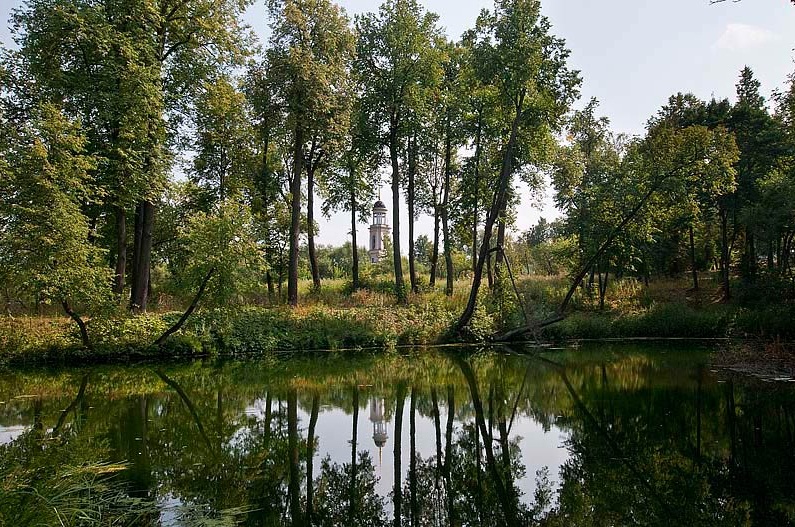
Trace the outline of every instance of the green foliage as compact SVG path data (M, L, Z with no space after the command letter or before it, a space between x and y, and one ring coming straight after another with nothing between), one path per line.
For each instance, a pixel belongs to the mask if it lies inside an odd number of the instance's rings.
M95 313L107 309L110 301L110 271L104 262L104 251L91 244L89 222L82 209L83 204L94 196L89 172L96 167L94 159L84 153L86 141L77 124L68 120L59 109L51 105L34 108L30 121L25 122L14 138L6 158L11 168L10 176L0 181L0 216L4 225L0 235L0 267L3 279L38 295L41 302L59 304L66 301L80 309Z
M254 152L252 146L254 135L246 110L247 106L245 96L233 86L229 79L222 77L206 84L197 101L195 124L198 132L194 147L197 152L193 162L192 176L203 192L196 199L199 210L208 211L223 205L227 198L238 199L252 171Z
M211 305L223 305L241 303L247 294L260 289L265 271L261 255L261 250L249 209L239 202L231 200L221 204L218 214L197 213L190 217L181 234L184 253L176 263L174 272L178 289L185 297L192 297L212 268L216 270L208 286L204 301Z

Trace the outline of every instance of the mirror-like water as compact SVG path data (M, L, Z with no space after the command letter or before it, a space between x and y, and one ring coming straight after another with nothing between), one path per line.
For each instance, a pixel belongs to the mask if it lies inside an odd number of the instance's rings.
M205 363L171 366L107 367L0 373L0 525L101 524L164 525L423 525L792 525L795 521L795 385L768 383L709 370L707 350L623 345L544 353L536 356L481 353L467 357L424 351L415 354L356 357L309 356L282 361Z

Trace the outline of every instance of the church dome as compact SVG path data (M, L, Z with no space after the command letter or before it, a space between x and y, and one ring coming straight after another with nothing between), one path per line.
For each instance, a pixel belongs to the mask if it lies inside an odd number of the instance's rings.
M380 200L376 202L373 208L374 210L377 209L382 209L386 210L386 207L384 203Z
M379 448L381 448L385 446L388 438L388 435L384 432L378 432L374 433L373 438L375 445Z

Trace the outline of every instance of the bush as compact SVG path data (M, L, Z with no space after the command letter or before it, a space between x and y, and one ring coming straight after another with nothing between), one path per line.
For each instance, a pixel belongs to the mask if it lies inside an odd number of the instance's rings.
M631 338L713 338L726 337L732 321L732 310L721 306L698 310L679 304L658 304L645 311L638 313L622 315L610 314L578 313L570 316L560 323L544 329L543 336L555 340L580 339Z
M795 339L795 306L782 305L751 310L742 308L735 316L733 329L736 336L743 337L749 335L787 339Z

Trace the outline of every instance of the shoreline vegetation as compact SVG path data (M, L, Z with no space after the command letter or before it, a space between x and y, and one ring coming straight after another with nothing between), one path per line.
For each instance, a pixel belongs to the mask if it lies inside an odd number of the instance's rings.
M515 327L522 313L542 320L565 293L566 277L522 277L516 283L524 306L512 306L512 316L504 317L505 307L489 301L480 304L465 340L452 333L464 296L445 297L440 291L411 295L407 304L398 303L391 294L363 290L350 294L344 281L327 282L322 293L308 293L306 305L298 309L280 305L198 309L177 332L157 344L158 339L185 314L174 309L137 315L108 316L87 321L86 328L93 346L83 347L77 326L69 319L52 315L5 317L0 321L0 365L11 366L182 360L209 357L256 357L285 352L356 352L465 342L487 344L504 327ZM769 343L791 342L795 336L795 309L788 306L748 307L716 301L706 279L702 292L686 291L682 281L670 279L644 285L631 278L614 282L609 291L610 302L602 308L593 293L582 287L573 298L574 310L560 321L531 334L524 340L547 346L587 341L692 339L697 341L725 340L740 344L739 349L768 349ZM744 365L753 360L754 354L724 351L738 346L720 346L719 361L731 365L733 356ZM759 353L760 361L770 353Z
M571 51L534 0L496 0L459 35L448 35L439 17L416 0L385 0L376 10L351 16L332 0L266 2L269 38L261 43L242 20L251 1L188 0L153 6L44 0L23 2L13 12L9 32L16 46L0 50L0 283L8 317L0 320L0 361L7 363L109 361L267 353L279 350L349 349L458 342L560 341L615 338L753 338L777 342L795 337L795 112L795 73L771 92L748 65L738 73L734 100L674 92L633 136L617 132L596 99L581 100L584 72L572 68ZM338 248L319 245L320 213L350 215L350 238ZM544 194L553 201L559 217L518 230L528 210ZM433 233L414 231L423 216L433 218ZM370 223L364 245L356 232ZM392 200L379 196L388 182Z

